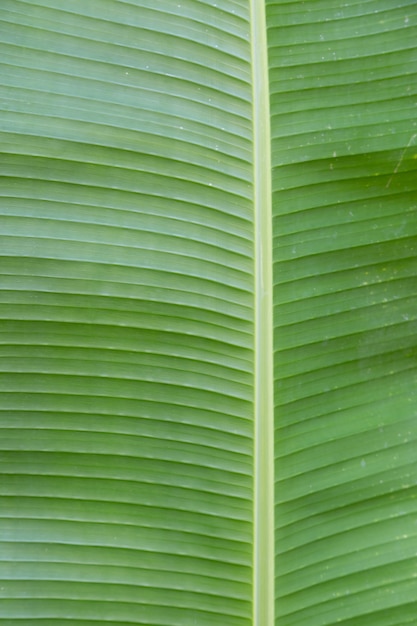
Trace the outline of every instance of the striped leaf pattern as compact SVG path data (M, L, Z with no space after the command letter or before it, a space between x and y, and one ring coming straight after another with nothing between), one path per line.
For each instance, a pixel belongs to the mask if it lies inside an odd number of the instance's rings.
M3 626L323 626L413 626L417 609L416 444L416 277L417 9L414 0L151 0L2 0L0 7L0 241L0 543L0 621ZM272 584L272 556L275 560L275 599ZM272 380L276 412L272 420ZM268 455L274 444L275 467ZM275 479L275 498L268 490Z
M417 311L415 306L417 223L415 219L416 195L417 120L415 113L417 86L417 12L415 2L378 1L341 3L326 0L318 2L268 2L274 211L276 426L276 613L278 625L317 626L339 623L349 626L414 624L416 609L416 478L415 449L417 437L416 343ZM300 3L311 11L300 11Z
M3 154L1 274L2 426L2 539L2 623L70 624L179 624L184 625L247 624L251 623L253 297L252 240L251 85L248 8L225 1L221 10L204 3L84 1L6 1L1 4L2 120L1 142Z

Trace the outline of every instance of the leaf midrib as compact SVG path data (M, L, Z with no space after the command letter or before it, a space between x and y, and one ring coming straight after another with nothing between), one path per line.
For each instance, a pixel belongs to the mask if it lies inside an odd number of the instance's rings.
M273 330L272 307L272 214L271 179L269 89L266 19L264 0L251 0L251 37L253 114L253 176L254 228L254 309L255 313L254 352L254 518L253 565L253 626L274 626L274 505L273 396Z

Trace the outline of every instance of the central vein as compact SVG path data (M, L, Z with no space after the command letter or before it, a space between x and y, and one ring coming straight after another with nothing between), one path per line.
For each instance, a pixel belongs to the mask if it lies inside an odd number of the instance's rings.
M253 160L255 251L255 346L254 438L254 549L253 626L273 626L274 622L274 453L273 443L274 431L273 406L273 348L272 293L272 222L269 91L265 0L251 0L251 34L253 105Z

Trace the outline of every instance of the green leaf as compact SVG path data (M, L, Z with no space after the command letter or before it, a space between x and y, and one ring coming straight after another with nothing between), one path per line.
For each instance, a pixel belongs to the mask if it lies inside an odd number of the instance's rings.
M0 622L6 626L125 626L136 624L147 626L410 626L415 622L417 527L415 443L417 436L415 271L417 123L416 119L417 9L414 1L355 1L213 0L3 0L0 7L1 121L0 407L1 411Z
M276 620L278 625L316 626L340 623L349 626L413 624L416 607L416 468L414 454L416 435L416 376L415 305L416 188L415 167L416 149L415 84L417 52L415 42L417 15L415 2L338 2L268 3L269 24L274 226L276 364L276 565L277 581ZM309 11L298 10L302 3Z

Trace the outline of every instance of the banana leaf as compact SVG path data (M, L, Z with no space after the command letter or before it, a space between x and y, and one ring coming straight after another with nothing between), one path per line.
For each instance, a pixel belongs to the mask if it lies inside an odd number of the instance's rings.
M417 6L414 0L216 0L2 0L0 7L0 134L1 149L0 222L0 427L0 619L3 626L353 626L412 626L417 610L417 363L416 253L417 249Z

